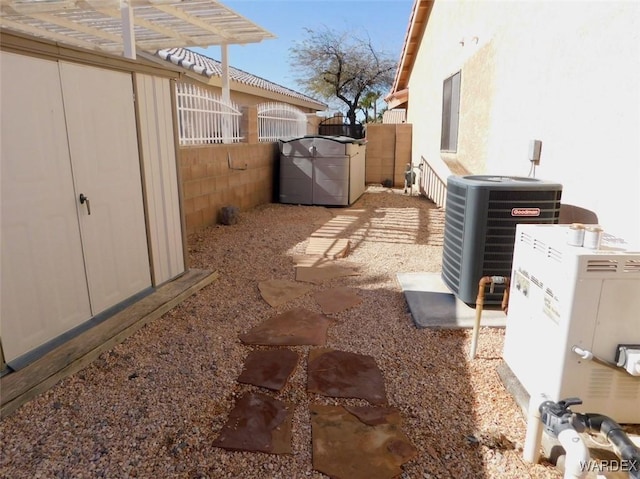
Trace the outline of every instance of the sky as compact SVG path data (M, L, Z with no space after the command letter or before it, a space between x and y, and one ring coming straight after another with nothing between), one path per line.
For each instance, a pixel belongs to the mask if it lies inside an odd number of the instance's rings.
M387 52L394 58L399 60L410 16L413 0L232 0L222 0L223 4L275 35L276 39L265 40L259 43L229 46L229 64L234 67L297 91L303 92L303 88L295 82L296 74L291 67L289 49L305 37L304 29L321 30L326 27L342 32L352 32L358 38L371 38L372 43L377 50ZM195 48L193 50L216 60L221 60L220 47L215 46L207 49Z

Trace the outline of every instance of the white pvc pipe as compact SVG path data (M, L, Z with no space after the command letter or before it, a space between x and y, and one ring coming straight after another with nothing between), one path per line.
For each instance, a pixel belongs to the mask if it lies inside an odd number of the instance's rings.
M526 462L533 463L539 462L542 436L543 429L540 417L539 407L541 403L545 401L546 397L542 395L531 395L529 400L527 420L527 426L525 440L523 448L523 458Z
M590 459L589 451L586 445L578 433L573 429L565 429L558 434L558 440L566 452L564 468L565 468L564 479L582 479L586 477L588 472L587 466Z
M482 304L476 304L476 314L473 327L470 351L469 355L470 359L474 359L476 355L480 326L481 322L481 318L483 306Z

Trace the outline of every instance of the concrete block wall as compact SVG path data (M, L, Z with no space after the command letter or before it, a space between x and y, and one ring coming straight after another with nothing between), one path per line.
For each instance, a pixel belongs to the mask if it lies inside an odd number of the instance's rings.
M237 206L241 211L274 201L276 195L277 169L279 158L278 144L273 142L263 143L252 143L222 144L180 147L180 170L182 186L183 206L187 235L219 222L220 209L225 206ZM368 124L367 131L365 183L382 183L389 178L395 187L403 187L406 164L411 161L411 139L412 129L410 124Z
M405 172L407 169L407 164L411 163L412 141L412 124L395 124L395 142L394 155L395 159L394 168L394 186L400 187L404 186L405 176Z
M183 206L187 233L190 234L218 222L221 207L234 205L242 211L263 204L270 203L274 198L275 173L279 153L277 143L271 143L216 145L181 147L180 152L180 170L183 194Z
M411 160L412 124L381 124L373 123L366 126L366 138L367 142L366 153L365 181L367 184L374 183L382 183L386 180L392 180L394 187L402 187L404 183L404 173L406 166Z

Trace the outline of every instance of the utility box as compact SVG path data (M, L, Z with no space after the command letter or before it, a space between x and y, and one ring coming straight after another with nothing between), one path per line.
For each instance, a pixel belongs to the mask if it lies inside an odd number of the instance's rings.
M365 141L348 137L309 135L302 137L279 140L280 157L279 180L279 202L289 204L319 205L332 206L348 206L355 202L365 191Z
M503 355L505 362L531 397L542 394L554 401L578 396L584 403L571 409L577 412L604 414L621 423L640 424L640 376L627 372L620 360L619 347L624 346L640 349L640 253L620 239L605 234L598 250L568 244L569 225L519 225L517 229ZM608 367L579 355L578 348L613 366Z

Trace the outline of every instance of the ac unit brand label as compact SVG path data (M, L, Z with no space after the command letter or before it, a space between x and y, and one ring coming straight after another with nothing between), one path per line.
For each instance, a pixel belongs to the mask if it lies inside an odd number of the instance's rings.
M540 212L541 212L540 208L512 208L511 212L511 216L520 216L535 217L540 216Z

